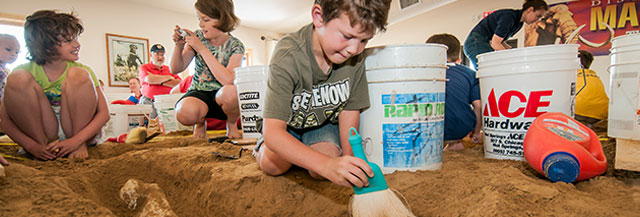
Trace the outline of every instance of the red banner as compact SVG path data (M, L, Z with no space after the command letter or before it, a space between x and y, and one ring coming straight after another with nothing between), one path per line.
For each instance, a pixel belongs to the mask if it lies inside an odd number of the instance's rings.
M581 0L565 3L551 5L549 10L546 16L536 23L525 26L525 46L530 46L550 44L573 43L581 44L580 49L589 51L595 55L608 55L611 44L611 39L616 36L634 33L638 33L640 29L639 21L640 19L640 1L634 0Z

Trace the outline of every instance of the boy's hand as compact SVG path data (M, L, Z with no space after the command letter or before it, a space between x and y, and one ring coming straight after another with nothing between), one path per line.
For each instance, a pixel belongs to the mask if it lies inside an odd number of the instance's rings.
M52 160L56 158L56 157L54 153L47 150L47 147L40 145L35 145L28 147L24 147L27 152L31 154L35 157L42 160ZM57 142L57 141L58 140L54 141Z
M322 171L321 175L329 180L334 183L347 187L351 187L355 186L360 187L368 186L369 182L368 178L375 176L372 170L369 166L364 160L351 156L343 156L336 158L332 158L327 161L323 171Z
M47 145L47 151L48 151L55 154L56 158L65 156L79 148L81 144L79 143L75 143L70 139L66 139L68 140L59 141L57 140Z
M482 131L478 130L474 130L469 136L469 137L471 141L471 142L476 143L480 143L482 139Z
M174 42L177 46L184 46L185 42L184 37L181 36L180 28L181 29L177 24L174 29L174 33L172 37L172 38Z

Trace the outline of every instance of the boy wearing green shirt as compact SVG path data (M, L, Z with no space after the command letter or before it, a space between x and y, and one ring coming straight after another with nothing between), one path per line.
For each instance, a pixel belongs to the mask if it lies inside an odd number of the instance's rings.
M354 185L360 187L368 185L368 178L373 176L371 169L363 160L354 157L348 141L348 129L352 127L358 128L360 111L369 107L368 91L363 52L366 44L378 30L385 31L391 0L317 0L312 8L313 23L303 27L296 32L285 36L277 45L271 62L264 110L263 137L256 149L256 159L261 169L269 175L282 175L294 164L307 169L312 177L325 178L337 184L350 187Z

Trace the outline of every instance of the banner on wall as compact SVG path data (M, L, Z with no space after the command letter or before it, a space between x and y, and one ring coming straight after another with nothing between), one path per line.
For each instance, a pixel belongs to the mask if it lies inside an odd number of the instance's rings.
M616 36L634 33L638 33L640 29L639 21L640 7L640 1L634 0L579 0L551 5L548 12L545 17L533 24L525 25L525 46L531 46L551 44L574 43L580 44L580 49L589 51L595 55L608 55L611 44L611 39Z

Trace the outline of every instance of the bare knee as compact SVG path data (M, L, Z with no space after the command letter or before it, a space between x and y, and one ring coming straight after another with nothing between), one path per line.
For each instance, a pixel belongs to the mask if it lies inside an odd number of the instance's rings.
M71 67L68 71L65 79L65 83L74 87L81 85L86 85L93 86L93 83L88 71L86 69L79 67Z
M181 107L181 108L177 110L176 117L176 118L181 124L189 126L192 125L196 124L198 122L197 113L198 113L196 109L187 107Z
M272 176L278 176L283 174L288 171L291 166L291 164L281 159L274 153L266 148L267 147L263 144L260 148L256 159L261 170L266 174Z
M178 103L176 113L176 117L178 121L182 124L187 126L196 124L204 119L204 115L201 113L207 113L202 111L201 105L191 102L193 100L184 98L181 102Z
M238 103L238 99L236 87L233 85L224 85L216 94L216 102L219 104L223 105L223 108L233 109L237 110Z
M31 74L31 73L25 70L16 70L7 76L6 84L5 87L5 91L21 91L26 89L35 84L35 80Z
M327 156L332 158L339 157L340 155L340 150L335 144L328 142L320 142L318 143L317 143L310 145L310 148Z
M262 162L264 163L260 163L260 167L263 172L268 175L273 176L278 176L284 174L288 169L288 168L285 170L277 167L271 164Z

